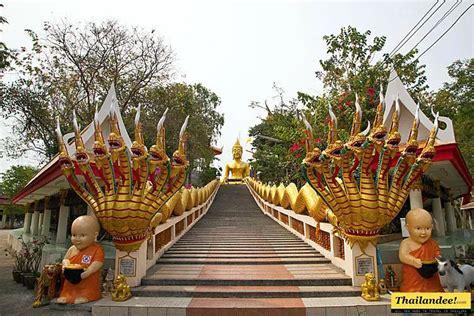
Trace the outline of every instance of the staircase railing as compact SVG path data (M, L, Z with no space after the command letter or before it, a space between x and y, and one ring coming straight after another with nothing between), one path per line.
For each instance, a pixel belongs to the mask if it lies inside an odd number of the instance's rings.
M285 192L275 186L271 186L265 185L251 178L247 178L245 182L255 200L263 213L271 218L315 249L331 261L331 263L340 268L351 278L354 286L360 285L360 280L365 274L365 270L376 268L376 262L367 262L373 258L356 253L334 228L332 224L325 222L318 222L311 216L303 214L305 211L309 213L322 211L324 204L318 203L313 199L306 197L307 201L300 195L298 199L294 196L292 202L288 201L289 196L284 197ZM281 204L287 205L290 209L274 204L273 201L277 200L279 205L283 198L287 200ZM359 260L358 265L360 271L356 271L355 266L355 260ZM299 192L293 184L296 194L303 192L303 187ZM366 260L367 269L360 269Z

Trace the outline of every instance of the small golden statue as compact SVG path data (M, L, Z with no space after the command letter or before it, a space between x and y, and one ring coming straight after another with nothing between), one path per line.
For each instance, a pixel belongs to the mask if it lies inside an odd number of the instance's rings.
M228 183L241 183L244 178L250 175L250 169L249 165L245 162L241 160L242 156L243 149L238 139L237 139L232 149L233 159L235 159L231 162L226 164L225 168L225 172L223 182ZM229 171L232 174L229 178Z
M378 288L380 295L384 295L387 294L387 288L385 282L385 280L384 279L380 279L378 284Z
M126 281L126 277L124 275L120 274L116 277L116 278L114 282L114 288L112 291L112 300L115 301L125 301L129 299L132 296L130 288Z
M363 298L368 301L375 301L380 300L380 297L378 288L376 280L374 274L369 272L365 274L365 282L361 285L362 295L361 293L362 298Z

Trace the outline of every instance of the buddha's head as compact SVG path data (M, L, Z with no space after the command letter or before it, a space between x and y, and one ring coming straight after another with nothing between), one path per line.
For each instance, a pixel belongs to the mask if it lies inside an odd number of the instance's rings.
M239 140L237 139L232 149L233 158L234 160L238 160L242 158L242 151L243 149L241 145L240 144Z

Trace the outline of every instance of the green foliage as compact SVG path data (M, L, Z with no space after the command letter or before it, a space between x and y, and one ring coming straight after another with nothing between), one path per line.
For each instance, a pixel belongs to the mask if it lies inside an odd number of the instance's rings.
M432 103L434 107L435 111L439 111L441 116L445 116L449 117L453 120L453 124L455 128L456 140L460 148L471 174L474 174L474 145L472 141L474 137L474 58L456 61L448 67L448 73L452 80L451 82L444 83L443 87L433 95Z
M71 130L71 113L74 108L82 127L93 121L95 107L101 105L112 83L115 85L120 110L125 117L133 115L132 110L138 104L136 100L144 93L145 87L160 85L172 78L174 54L170 48L164 44L162 38L152 32L145 32L135 28L129 29L112 20L101 24L87 23L82 27L66 23L58 24L44 23L45 40L41 40L33 31L27 30L32 42L31 50L24 48L14 54L12 67L19 73L19 79L12 83L0 85L0 110L3 118L14 118L13 133L16 137L4 140L3 152L11 157L18 157L28 151L34 151L46 160L51 159L58 151L54 133L56 115L59 116L65 131Z
M1 40L0 43L0 71L1 71L9 67L10 63L11 52L10 51L5 44ZM6 24L9 22L2 16L0 16L0 25L2 24ZM4 8L3 4L0 4L0 8ZM1 30L0 30L1 33L3 31Z
M179 130L186 116L191 115L187 131L191 137L188 148L192 169L194 160L201 158L209 165L213 158L209 145L219 136L224 116L215 110L220 103L219 97L201 84L172 83L173 73L174 53L153 30L148 32L135 28L127 28L114 21L108 21L101 24L91 23L80 25L44 23L46 38L41 41L33 31L28 31L32 41L32 48L16 54L14 66L20 75L19 79L7 85L0 85L0 113L5 118L13 118L12 130L15 137L3 139L3 154L16 158L28 151L35 151L38 157L48 160L58 153L55 131L55 120L58 115L64 132L72 131L72 110L76 111L79 124L84 127L93 121L95 108L101 106L112 82L115 86L119 105L127 130L133 135L135 108L141 103L146 144L150 146L155 142L156 125L166 107L170 108L166 122L168 154L177 148Z
M325 96L319 96L327 102L319 101L309 107L316 108L322 107L327 114L327 105L331 104L338 119L338 127L342 133L347 132L350 128L355 107L355 93L359 95L359 102L363 111L364 120L372 121L379 98L380 86L386 87L390 71L394 67L402 81L407 87L411 95L416 99L422 98L426 93L427 89L425 72L424 68L415 57L417 51L413 50L404 55L398 54L391 56L384 54L381 60L372 63L378 53L382 52L386 40L386 36L376 36L370 41L371 31L359 32L355 27L342 28L338 35L329 35L322 37L326 42L328 59L319 61L323 70L316 72L316 77L323 82L325 89Z
M298 92L297 98L288 104L281 103L273 112L259 124L251 128L249 132L251 136L261 135L279 140L277 142L257 137L253 144L255 151L252 166L264 182L292 182L302 183L299 169L304 153L304 145L301 141L304 137L304 126L297 116L296 103L302 104L305 108L300 111L300 115L304 115L313 127L316 143L323 150L327 144L325 137L328 131L328 107L330 103L338 119L338 135L340 140L347 141L355 108L355 96L357 92L363 112L362 130L367 126L367 120L372 122L379 99L380 86L387 86L390 69L395 68L399 76L415 98L423 98L427 93L426 78L424 68L415 57L415 49L405 55L397 54L391 56L384 54L381 60L372 63L377 53L381 52L387 39L383 36L370 39L371 31L361 33L356 28L348 26L335 35L329 35L322 37L326 41L328 58L320 61L322 70L316 72L316 77L322 81L325 90L323 95L315 96L302 92ZM259 106L257 102L252 102L251 107ZM282 89L274 87L278 92L282 95Z
M33 177L37 172L35 168L28 166L13 166L2 174L1 172L0 194L7 196L9 198L11 198L27 184ZM22 213L25 209L23 207L14 205L7 205L5 208L8 214Z
M145 142L148 147L155 143L156 139L156 125L166 108L169 108L165 124L166 132L166 146L169 157L177 149L179 132L182 124L186 116L190 114L190 119L186 130L189 135L187 150L191 169L200 168L207 168L215 158L210 146L220 135L220 130L225 121L223 115L218 112L217 108L220 104L220 98L214 93L200 84L189 85L184 83L173 83L165 86L153 87L146 89L143 99L142 107L144 115L142 120Z
M259 178L265 182L272 182L278 185L281 182L285 183L294 182L300 184L303 182L300 171L301 162L303 158L304 136L304 129L300 121L297 117L296 100L292 100L288 104L282 103L274 108L261 123L250 128L249 135L254 138L252 145L255 150L253 156L254 160L250 163L253 170L257 173ZM259 104L254 102L254 106ZM274 86L275 90L278 87Z

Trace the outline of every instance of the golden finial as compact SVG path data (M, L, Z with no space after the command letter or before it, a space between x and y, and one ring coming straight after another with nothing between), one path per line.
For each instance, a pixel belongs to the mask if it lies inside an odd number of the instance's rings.
M362 115L362 110L359 103L358 95L356 92L355 99L355 105L356 109L354 113L351 131L351 136L355 136L360 132Z
M377 107L376 115L374 121L374 128L376 128L383 124L383 118L385 106L385 100L382 92L383 90L382 83L380 86L379 101L379 103Z
M64 143L63 136L60 127L59 117L56 117L56 124L57 122L56 132L58 140L60 152L60 154L66 154L67 156L67 151L66 147Z
M239 141L239 138L237 138L235 144L234 142L233 148L238 147L242 148L242 147Z
M400 107L398 94L395 103L395 109L393 113L392 114L392 118L391 122L390 133L397 132L399 128L399 127Z
M329 103L328 107L329 115L330 115L329 126L328 141L328 145L335 143L337 139L337 119L334 113L333 113L331 105Z
M85 150L85 146L83 142L82 138L80 134L80 128L78 124L76 114L74 109L73 112L73 125L74 129L75 139L76 150L80 147Z

